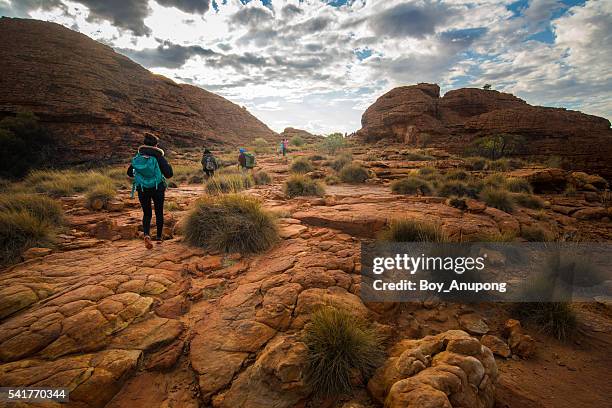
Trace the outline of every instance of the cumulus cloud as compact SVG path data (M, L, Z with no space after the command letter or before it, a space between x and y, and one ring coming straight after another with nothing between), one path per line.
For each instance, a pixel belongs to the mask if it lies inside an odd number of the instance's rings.
M348 2L320 0L229 0L212 3L208 0L25 0L12 3L12 11L77 27L81 31L111 46L157 73L211 90L243 106L277 130L289 125L320 133L358 130L362 111L379 96L393 87L427 81L440 83L443 92L456 87L492 84L495 89L513 92L531 103L572 108L608 117L612 116L612 48L612 2L592 0L574 6L560 0L528 0L518 8L516 0L352 0Z

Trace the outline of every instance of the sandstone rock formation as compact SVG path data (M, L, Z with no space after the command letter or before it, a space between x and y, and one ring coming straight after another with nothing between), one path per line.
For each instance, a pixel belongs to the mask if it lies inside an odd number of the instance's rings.
M357 134L369 142L389 138L413 145L424 145L442 148L453 153L461 153L471 141L479 137L504 133L523 136L527 144L518 155L544 157L557 156L562 159L564 167L596 173L607 178L612 178L612 132L610 122L606 119L565 109L533 106L510 94L491 90L465 88L449 91L441 98L438 84L423 84L399 87L386 93L365 111L362 117L362 128Z
M323 136L315 135L304 130L291 127L286 127L280 135L282 138L286 138L290 140L294 137L298 136L303 139L307 143L315 143L321 140Z
M368 384L368 388L374 397L389 408L412 407L465 407L484 408L493 406L495 398L495 386L498 376L497 366L492 352L475 338L460 330L451 330L435 336L428 336L418 340L402 340L391 349L391 356L383 366L379 368Z
M60 143L60 162L65 163L100 161L110 161L127 157L141 141L143 131L149 131L159 136L163 147L196 146L226 143L231 144L243 144L258 137L272 140L276 134L244 109L219 96L195 86L178 84L167 78L152 73L107 46L57 24L33 20L2 18L0 22L0 52L3 60L0 69L0 118L21 111L32 111L51 130Z

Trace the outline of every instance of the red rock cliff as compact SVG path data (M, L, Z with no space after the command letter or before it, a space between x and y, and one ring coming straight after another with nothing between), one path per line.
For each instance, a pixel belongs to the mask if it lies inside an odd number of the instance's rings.
M57 24L33 20L2 18L0 22L0 53L2 60L0 67L0 117L20 111L32 111L50 128L61 143L61 162L68 163L120 159L132 154L134 147L140 143L143 131L151 131L161 138L163 146L199 146L224 143L237 145L261 137L271 140L278 135L244 109L217 95L194 86L178 84L167 78L152 73L107 46Z
M612 130L607 119L564 109L533 106L510 94L491 90L468 88L453 90L440 97L438 84L419 84L395 88L382 96L366 110L362 117L362 129L357 133L368 142L388 138L418 145L427 133L431 146L442 148L454 153L461 153L473 139L483 136L504 133L520 135L526 139L526 145L522 155L544 158L548 156L559 156L566 167L596 173L612 179Z

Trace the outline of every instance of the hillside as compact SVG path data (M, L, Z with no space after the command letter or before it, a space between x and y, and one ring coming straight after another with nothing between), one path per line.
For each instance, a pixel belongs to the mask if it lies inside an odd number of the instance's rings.
M518 154L522 156L535 156L541 159L552 157L560 158L565 168L597 173L607 178L612 178L612 165L609 159L612 155L612 133L609 120L565 109L534 106L510 94L491 90L464 88L450 91L440 98L440 87L435 84L419 84L395 88L383 95L365 111L362 117L362 129L358 132L361 137L369 141L389 139L411 145L422 145L426 134L428 146L441 148L453 153L462 153L473 139L480 137L505 133L524 137L525 144Z
M150 131L159 136L164 147L181 147L226 144L236 145L245 143L258 137L273 139L277 134L243 108L217 95L194 86L176 83L169 79L152 73L111 48L88 37L57 24L35 20L0 18L0 50L3 60L0 70L0 118L21 111L33 111L53 133L60 143L60 161L67 164L91 161L111 161L127 157L141 140L143 132Z

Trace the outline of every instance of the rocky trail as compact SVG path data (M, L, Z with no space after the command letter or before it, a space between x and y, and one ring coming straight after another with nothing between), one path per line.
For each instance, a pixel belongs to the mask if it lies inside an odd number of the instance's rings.
M259 164L274 177L274 183L245 191L262 199L265 207L278 215L281 240L270 252L254 256L212 253L190 247L175 236L147 251L137 237L140 213L136 200L130 200L126 191L121 192L118 206L111 211L93 212L84 208L80 196L63 199L71 230L63 235L56 251L32 250L26 261L1 272L0 289L0 386L49 386L70 388L70 407L381 407L391 373L379 372L367 387L363 384L353 396L334 399L313 398L302 377L307 349L299 335L313 310L322 305L340 305L373 322L390 338L389 366L406 350L432 344L407 341L434 334L435 359L449 361L473 346L472 334L485 344L484 333L501 339L509 316L503 305L462 305L446 303L404 304L365 304L359 299L360 271L360 240L372 238L390 219L398 216L438 220L452 237L467 237L485 232L512 232L537 221L526 208L512 215L472 202L467 212L448 206L442 198L397 196L381 184L328 186L325 197L285 199L280 184L287 176L287 162L266 155ZM528 327L522 329L532 335L536 355L528 361L492 347L493 354L474 354L485 367L478 380L480 395L465 390L465 402L496 398L496 407L604 407L612 391L609 378L611 334L610 311L603 303L579 306L583 336L574 343L559 343ZM168 235L189 204L204 192L200 185L181 185L168 191L168 200L176 203L178 211L168 213ZM548 223L584 230L595 236L611 236L610 227L549 210ZM577 207L572 213L596 206L583 199L565 203ZM50 403L24 405L1 403L7 406L56 406ZM388 169L390 164L380 163L372 169ZM461 367L471 382L472 369ZM398 391L396 403L401 404L402 391ZM496 389L489 383L498 375Z

